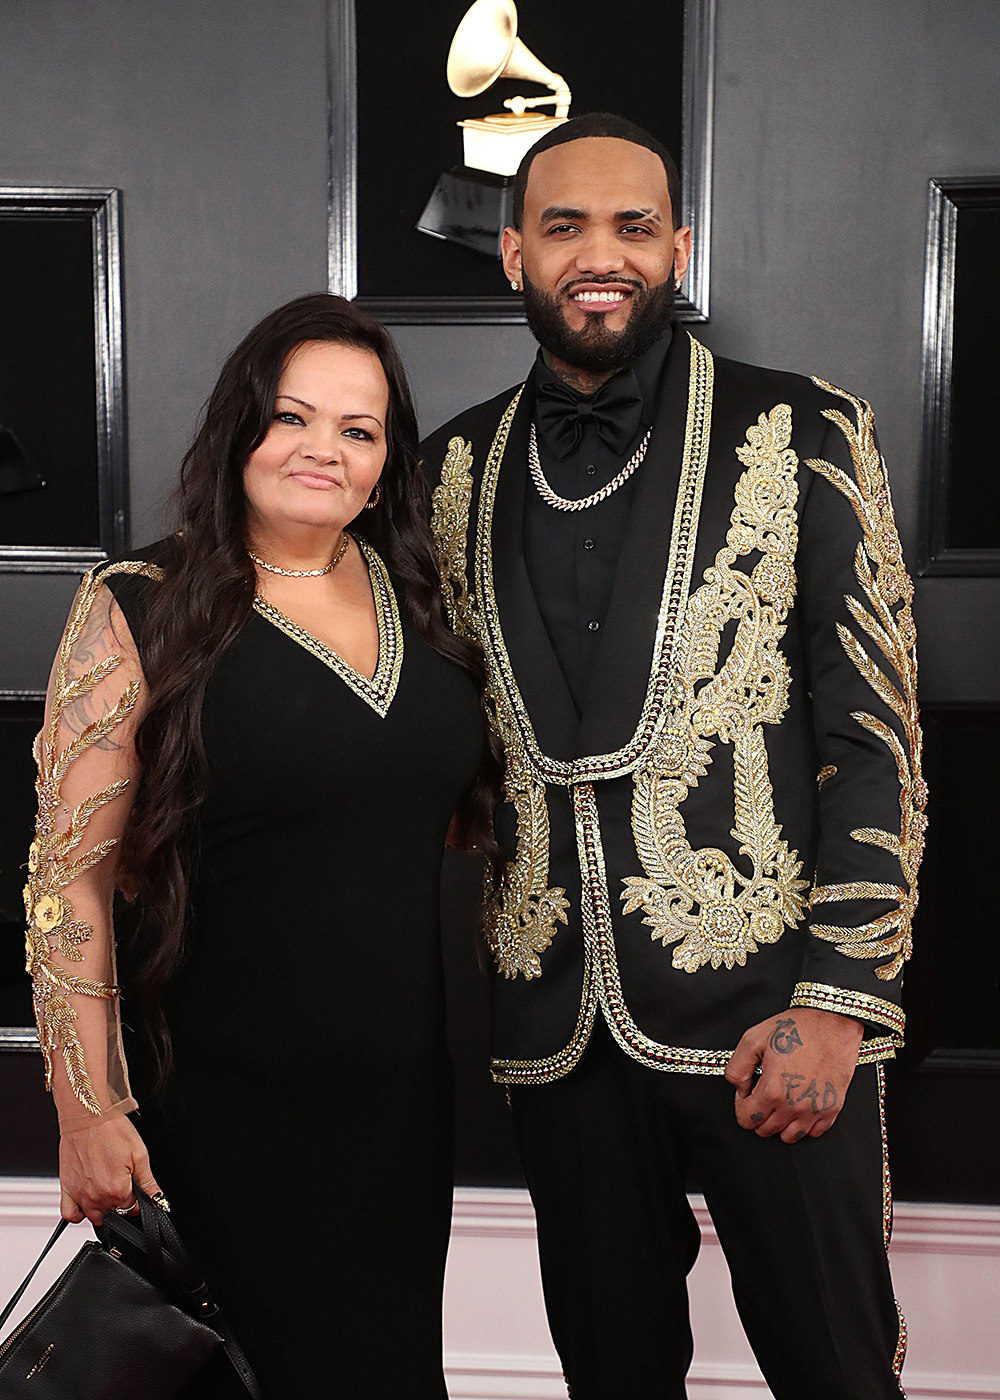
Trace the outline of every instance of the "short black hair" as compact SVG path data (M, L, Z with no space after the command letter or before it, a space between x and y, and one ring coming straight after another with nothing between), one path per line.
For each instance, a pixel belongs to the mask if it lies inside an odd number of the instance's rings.
M662 143L632 121L611 113L597 112L572 118L551 130L534 144L521 160L514 179L513 210L513 226L519 231L522 225L525 192L532 161L539 153L562 144L589 137L616 138L647 148L660 157L665 170L675 230L681 223L681 187L679 170L674 157Z

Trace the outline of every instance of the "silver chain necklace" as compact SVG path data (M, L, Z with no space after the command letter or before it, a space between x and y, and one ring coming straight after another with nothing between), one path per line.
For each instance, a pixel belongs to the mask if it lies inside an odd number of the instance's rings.
M341 543L330 562L323 568L312 570L293 570L281 568L265 561L248 549L248 555L255 564L269 572L277 575L300 578L324 576L332 571L342 560L347 550L349 537L345 531Z
M538 453L536 428L533 422L530 431L528 459L531 476L538 491L544 501L557 510L575 512L590 508L614 493L637 469L644 459L652 429L648 429L639 446L619 473L603 487L589 496L578 500L572 500L560 496L552 489L543 472Z

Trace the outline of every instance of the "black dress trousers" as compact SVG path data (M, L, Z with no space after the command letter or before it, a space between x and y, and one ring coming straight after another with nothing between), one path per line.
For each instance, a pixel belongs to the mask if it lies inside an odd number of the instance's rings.
M840 1115L828 1134L791 1145L741 1129L734 1115L734 1089L722 1077L659 1073L626 1057L599 1018L583 1060L573 1074L549 1084L509 1090L522 1159L537 1214L539 1248L548 1317L573 1400L685 1400L685 1377L693 1353L685 1278L698 1256L699 1230L684 1191L690 1173L703 1190L729 1266L739 1314L774 1400L899 1400L903 1329L892 1291L883 1236L890 1206L882 1127L880 1066L858 1067Z

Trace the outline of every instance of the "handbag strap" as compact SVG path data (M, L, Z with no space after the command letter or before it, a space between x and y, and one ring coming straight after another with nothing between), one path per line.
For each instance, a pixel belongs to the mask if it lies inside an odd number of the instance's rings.
M176 1229L165 1212L156 1206L144 1192L136 1187L135 1194L140 1206L142 1234L135 1232L135 1241L143 1246L154 1280L185 1296L191 1303L197 1316L213 1328L221 1338L226 1354L253 1400L263 1400L263 1396L250 1365L215 1301L196 1271ZM43 1262L70 1222L61 1218L35 1263L0 1315L0 1330L4 1326ZM128 1230L130 1224L125 1217L113 1217L115 1228Z
M197 1317L213 1328L221 1338L227 1356L253 1400L263 1400L263 1396L251 1367L220 1309L194 1265L169 1215L154 1203L146 1193L136 1186L135 1195L140 1207L140 1215L147 1262L151 1272L167 1289L183 1295L188 1301Z
M0 1330L4 1325L28 1287L40 1266L65 1229L68 1223L64 1218L60 1220L37 1260L20 1286L14 1294L0 1316Z

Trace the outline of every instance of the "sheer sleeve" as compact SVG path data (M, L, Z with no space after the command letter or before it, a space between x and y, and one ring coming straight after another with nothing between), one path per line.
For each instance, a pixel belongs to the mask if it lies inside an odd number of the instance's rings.
M144 562L104 566L85 575L66 626L49 681L44 726L36 741L38 812L35 839L30 846L25 901L27 920L27 970L33 981L35 1015L45 1067L46 1087L54 1092L63 1130L81 1125L111 1111L128 1112L137 1106L131 1095L120 1030L112 913L121 841L138 772L133 740L146 692L138 655L125 619L102 579L115 572L160 574Z

